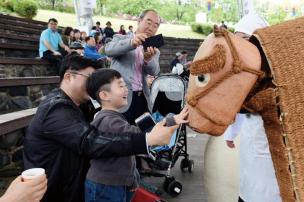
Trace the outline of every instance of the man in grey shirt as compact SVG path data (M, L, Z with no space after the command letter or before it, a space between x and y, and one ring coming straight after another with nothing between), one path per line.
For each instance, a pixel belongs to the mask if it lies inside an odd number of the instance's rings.
M113 57L111 67L121 73L129 91L128 100L127 98L128 104L120 110L127 119L130 124L134 124L134 120L145 112L151 110L151 104L149 99L150 93L146 80L147 75L151 75L154 76L158 74L160 70L159 65L159 57L160 53L157 48L149 47L145 51L142 45L146 38L154 36L158 29L160 24L160 18L158 14L155 10L145 10L139 16L137 29L134 35L121 35L119 34L115 35L112 41L106 44L105 49L106 56Z

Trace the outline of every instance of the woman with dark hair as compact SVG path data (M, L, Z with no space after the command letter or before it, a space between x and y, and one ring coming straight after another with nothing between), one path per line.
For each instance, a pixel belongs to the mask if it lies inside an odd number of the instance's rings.
M115 35L113 28L111 27L112 25L110 21L109 20L106 24L106 28L104 30L105 38L113 38L114 33Z
M96 44L96 51L99 52L99 50L102 46L102 37L100 32L96 32L94 33L94 37Z
M87 33L84 31L82 31L80 32L81 36L81 44L84 45L85 43L85 38L87 37Z
M65 45L70 46L71 43L74 36L74 32L72 27L65 27L63 31L62 40Z
M122 26L121 24L120 29L118 33L122 35L126 35L126 32L123 24Z
M81 35L80 30L76 29L73 30L74 32L73 42L80 42L81 44Z

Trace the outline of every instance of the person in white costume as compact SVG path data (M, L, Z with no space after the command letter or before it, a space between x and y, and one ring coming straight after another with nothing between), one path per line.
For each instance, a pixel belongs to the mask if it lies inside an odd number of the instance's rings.
M281 200L280 194L271 157L267 138L263 123L262 117L257 114L237 114L237 116L234 124L230 125L224 134L224 138L226 141L228 147L234 148L234 138L238 135L240 135L240 176L239 201L252 202L280 202Z
M270 152L262 117L257 114L237 114L236 118L234 123L228 127L224 134L224 138L228 147L235 148L234 142L235 136L240 135L240 177L239 198L239 202L245 201L246 202L282 202L281 198ZM240 20L235 27L236 34L244 38L249 38L256 29L268 26L268 23L256 13L249 13Z

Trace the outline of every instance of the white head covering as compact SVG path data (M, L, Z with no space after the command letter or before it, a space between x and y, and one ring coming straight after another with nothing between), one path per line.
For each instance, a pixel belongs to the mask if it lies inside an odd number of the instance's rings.
M182 55L182 53L180 52L176 52L176 54L175 54L177 57Z
M243 17L235 26L235 32L241 32L250 35L252 35L255 30L261 28L263 28L269 26L268 22L262 17L257 14L258 13L252 12Z

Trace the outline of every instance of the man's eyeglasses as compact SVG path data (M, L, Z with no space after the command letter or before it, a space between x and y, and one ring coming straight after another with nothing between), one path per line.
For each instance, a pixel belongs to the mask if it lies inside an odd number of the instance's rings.
M74 74L83 76L88 78L90 75L81 73L76 71L68 71L72 74Z
M57 25L57 23L52 23L51 21L50 25Z

